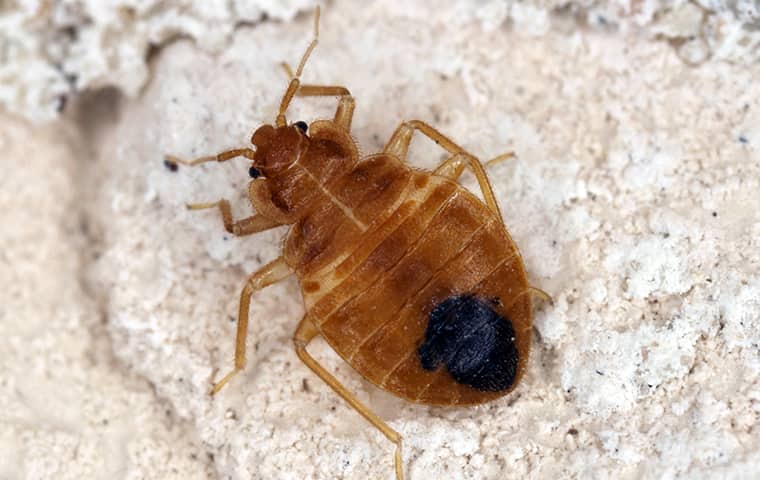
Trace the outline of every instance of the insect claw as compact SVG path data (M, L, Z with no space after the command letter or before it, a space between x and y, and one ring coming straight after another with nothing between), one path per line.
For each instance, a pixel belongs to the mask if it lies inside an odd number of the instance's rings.
M280 63L280 65L283 69L288 77L290 79L294 78L294 74L291 68L288 63L284 61Z
M235 368L224 376L222 379L215 383L209 393L210 396L213 396L219 392L226 384L231 378L235 374L240 370Z
M554 301L552 297L546 292L536 287L529 286L528 289L533 296L537 297L553 306L554 306Z
M516 158L516 154L513 152L508 152L497 156L485 162L484 166L487 167L494 165L513 158Z

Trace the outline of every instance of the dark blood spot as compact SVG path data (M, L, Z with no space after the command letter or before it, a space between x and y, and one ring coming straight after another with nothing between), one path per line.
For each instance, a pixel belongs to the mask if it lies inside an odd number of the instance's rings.
M511 321L497 313L493 308L493 303L467 294L450 297L436 306L430 314L424 342L418 350L418 356L422 367L429 371L435 370L442 362L456 381L482 391L497 392L511 387L516 377L519 355L515 343L515 334Z
M308 129L308 126L306 122L302 121L299 121L294 124L297 128L298 128L304 133L306 133Z

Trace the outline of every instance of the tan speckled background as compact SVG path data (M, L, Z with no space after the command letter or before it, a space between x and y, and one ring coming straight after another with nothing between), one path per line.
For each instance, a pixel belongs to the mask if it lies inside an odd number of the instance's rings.
M405 437L405 469L411 479L596 478L751 478L759 469L757 429L760 412L760 249L760 153L760 68L751 58L716 49L696 65L683 61L687 52L651 29L689 31L688 18L663 25L663 15L614 25L578 22L579 15L549 13L535 5L459 2L436 8L424 2L377 2L365 5L335 0L324 8L320 43L305 71L305 82L346 84L358 99L353 132L366 154L379 149L400 120L426 119L483 158L513 149L519 158L490 170L507 224L524 257L532 282L552 294L556 304L537 309L531 362L525 379L512 395L482 407L462 409L427 408L407 404L369 386L319 340L309 350ZM121 478L344 479L392 478L392 446L297 361L289 340L303 309L293 279L256 294L251 312L248 367L215 399L206 396L213 378L230 367L239 289L246 275L278 254L283 229L239 240L227 237L215 212L186 212L184 202L230 198L237 217L247 214L245 161L169 172L161 165L164 152L193 157L246 143L256 125L272 121L286 80L277 62L295 63L309 39L311 18L307 12L290 23L276 20L237 27L228 44L216 50L179 39L153 53L145 87L123 96L116 88L72 98L61 118L48 125L33 125L16 114L1 116L0 242L0 478ZM333 101L296 102L289 118L309 120L331 114ZM419 139L412 148L415 165L431 167L442 158L435 146ZM134 25L156 25L148 14Z

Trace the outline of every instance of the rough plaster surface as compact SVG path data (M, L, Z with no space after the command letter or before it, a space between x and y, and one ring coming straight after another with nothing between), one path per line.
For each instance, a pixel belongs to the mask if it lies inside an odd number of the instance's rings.
M220 53L225 49L236 27L255 24L265 19L290 21L299 12L312 5L315 0L112 0L6 0L0 3L0 105L35 121L45 121L56 117L65 109L69 98L85 90L113 86L131 97L137 96L150 77L148 62L152 49L177 38L190 38L203 52ZM760 4L755 0L531 0L520 2L509 0L458 0L447 3L460 19L448 22L451 27L467 17L476 17L487 31L510 21L539 34L548 31L552 14L573 18L593 29L611 32L637 32L648 38L669 43L684 61L697 65L709 59L718 59L748 65L760 59ZM382 2L389 8L408 9L411 14L435 8L437 1L398 2ZM349 17L351 8L341 8Z
M580 27L573 19L486 1L474 9L463 2L437 8L400 1L353 7L338 0L324 10L321 42L305 71L307 82L345 84L358 99L353 133L366 153L377 151L402 119L425 118L483 158L513 149L519 158L490 170L510 231L521 250L533 283L553 294L555 305L538 308L529 373L514 394L482 407L457 409L416 407L382 393L360 378L319 340L310 347L315 356L405 437L405 464L410 478L751 478L760 468L758 426L760 415L760 200L760 106L759 65L710 58L696 66L684 61L683 52L656 37ZM183 203L229 198L237 218L248 214L245 161L169 172L161 163L164 152L190 157L245 144L256 125L273 120L286 80L277 62L295 63L309 39L311 19L303 15L294 23L265 22L236 29L227 46L211 54L188 40L175 42L153 56L150 82L132 99L110 90L84 100L63 118L63 133L44 135L5 120L3 157L27 159L2 179L2 212L16 229L4 229L3 311L3 402L23 414L3 416L4 475L14 478L57 478L55 468L75 478L89 477L93 467L132 478L170 478L171 472L192 478L392 478L392 446L297 361L289 339L303 311L293 279L269 288L253 297L247 368L214 400L206 395L211 382L231 366L238 295L245 276L278 254L283 229L242 239L229 238L215 212L187 212ZM330 115L334 100L295 103L288 118L309 120ZM436 147L419 138L411 150L414 164L430 168L443 157ZM49 407L60 391L72 392L59 413ZM18 206L26 204L45 214L32 217ZM125 423L101 426L100 419L118 417Z
M30 128L5 116L0 117L0 150L4 166L0 184L0 246L0 404L0 479L89 479L105 478L142 479L203 479L211 477L212 467L190 423L180 420L168 403L158 401L150 383L116 364L106 330L103 306L81 281L91 251L85 234L86 222L82 217L79 175L91 162L73 155L72 146L61 132Z

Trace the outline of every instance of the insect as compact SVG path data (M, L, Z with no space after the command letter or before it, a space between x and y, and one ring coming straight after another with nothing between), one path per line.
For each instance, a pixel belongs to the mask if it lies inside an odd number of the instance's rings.
M301 85L300 78L306 61L318 42L319 9L314 18L314 35L284 93L274 125L262 125L252 135L253 148L240 148L189 161L167 155L168 168L243 157L250 161L249 198L257 214L234 221L228 200L187 205L192 209L219 208L226 231L241 237L283 225L291 225L281 256L249 276L240 297L233 369L212 386L213 396L245 365L246 334L252 293L292 275L297 275L307 311L292 337L298 357L352 407L396 445L394 460L397 479L402 479L401 436L359 400L309 354L306 347L313 338L321 335L348 364L377 386L413 403L447 406L480 404L505 395L515 387L526 369L532 326L531 294L547 295L528 284L522 259L505 226L484 167L478 159L421 120L402 122L380 153L361 158L349 132L356 101L343 86ZM337 108L333 120L287 123L286 112L294 97L338 96ZM450 154L432 173L415 169L404 163L415 131L432 139ZM461 186L456 181L467 167L475 174L484 202ZM495 158L501 160L511 157L511 153Z

